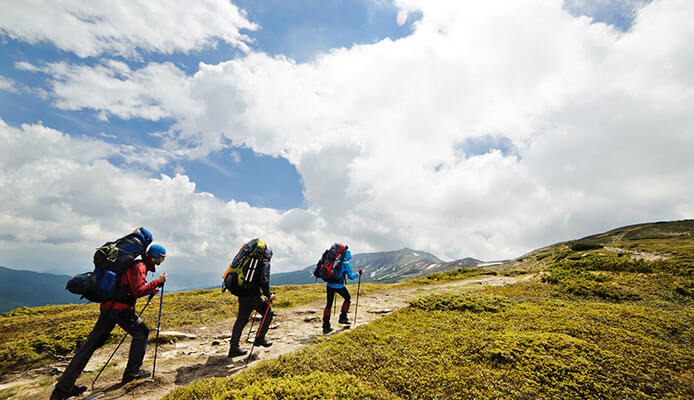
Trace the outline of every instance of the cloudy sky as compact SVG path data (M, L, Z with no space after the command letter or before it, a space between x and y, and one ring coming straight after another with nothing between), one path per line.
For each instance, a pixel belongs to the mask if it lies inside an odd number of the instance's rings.
M694 14L694 2L687 0L529 0L501 1L365 0L339 1L233 0L99 2L84 0L0 2L0 266L68 274L89 270L94 247L144 225L170 253L163 269L170 273L172 289L214 285L242 242L262 236L274 248L273 271L290 271L316 262L325 247L336 241L348 243L355 253L411 248L428 251L448 260L470 256L484 260L516 257L532 249L629 224L694 217Z

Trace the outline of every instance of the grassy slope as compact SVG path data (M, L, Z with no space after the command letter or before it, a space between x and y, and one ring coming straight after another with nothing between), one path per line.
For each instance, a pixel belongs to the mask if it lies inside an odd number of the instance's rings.
M98 317L99 309L94 303L85 305L63 305L26 308L20 308L0 315L0 378L5 374L23 371L44 366L72 354L87 337ZM234 318L237 311L236 297L216 289L171 293L166 293L162 313L162 326L167 330L173 330L213 323L228 318ZM292 285L272 287L278 296L273 305L276 308L289 308L323 299L325 295L324 284L312 285ZM443 279L457 279L451 276L444 275L434 278L423 278L399 284L387 284L361 283L362 293L386 290L406 285L423 285ZM159 296L153 300L144 313L143 318L150 326L156 324ZM109 343L116 343L125 333L117 326L110 336ZM137 306L138 313L146 303L146 299L139 299Z
M170 393L166 399L361 398L385 399L528 398L692 398L694 394L694 236L694 220L674 223L641 225L623 228L575 242L562 243L533 252L516 261L485 270L510 275L539 271L540 278L510 286L489 288L470 293L461 291L426 297L412 302L410 307L349 332L335 336L297 352L264 362L252 369L228 378L207 379ZM633 254L608 250L604 246L661 254L665 260L641 261ZM456 273L447 273L448 280Z
M86 305L64 305L17 309L0 315L0 376L10 372L15 372L43 366L54 361L56 357L70 355L86 338L96 321L99 311L98 305L88 304ZM237 309L236 297L218 290L198 290L194 291L165 294L162 313L163 325L168 329L178 329L210 323L235 316ZM319 285L309 285L304 287L286 286L275 288L279 298L274 307L285 308L317 300L323 297L323 288ZM142 319L151 324L156 323L159 296L151 301ZM118 326L111 334L110 342L116 342L124 333ZM137 307L138 312L145 304L147 299L139 299Z

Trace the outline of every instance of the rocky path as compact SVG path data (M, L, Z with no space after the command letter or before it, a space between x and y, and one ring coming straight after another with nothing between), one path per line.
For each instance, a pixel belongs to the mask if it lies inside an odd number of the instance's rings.
M618 253L625 253L634 259L639 260L653 261L658 260L667 259L671 256L642 251L632 250L617 247L605 246L604 249L611 252Z
M93 378L84 373L78 380L78 385L87 385L90 389L77 399L159 399L176 388L188 385L200 379L211 377L226 377L245 368L246 356L231 359L227 357L230 332L235 318L230 318L213 324L187 329L179 334L165 335L176 339L164 344L159 344L155 378L131 383L124 386L118 385L127 357L129 339L123 344L92 390L91 384ZM255 348L248 367L255 365L258 361L275 358L283 354L295 351L322 336L322 314L323 302L287 309L275 310L275 316L267 336L274 344L268 348ZM366 324L397 309L407 306L409 300L415 297L460 287L478 287L482 285L498 286L517 282L519 277L488 276L480 278L437 285L410 287L388 292L378 292L360 295L356 326ZM18 398L47 399L56 378L49 375L60 373L68 363L61 363L11 378L0 385L0 398ZM113 345L97 350L85 371L99 371L113 351ZM151 371L154 346L150 343L143 368ZM21 396L2 396L3 390L21 384ZM339 334L350 327L337 324L337 315L332 315L332 322L334 330L330 335ZM354 319L354 302L356 298L356 285L349 285L353 303L349 319ZM242 339L242 348L250 349L251 343L243 343L251 323L248 323ZM253 330L260 324L256 321ZM338 309L341 300L338 295Z

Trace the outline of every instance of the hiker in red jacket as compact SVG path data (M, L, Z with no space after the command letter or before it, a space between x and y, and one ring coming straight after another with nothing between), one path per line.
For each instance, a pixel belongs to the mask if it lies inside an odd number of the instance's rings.
M150 247L141 260L136 260L131 267L127 269L118 284L128 294L121 299L103 302L101 306L101 313L92 331L83 345L79 348L56 385L50 400L59 399L60 400L79 395L87 390L86 386L76 386L75 381L84 369L95 350L105 343L116 324L132 336L128 362L122 378L123 383L150 376L150 372L141 369L149 333L149 328L136 314L134 308L137 298L156 294L167 279L167 274L162 274L156 279L147 283L146 278L147 272L155 272L156 266L161 264L166 256L166 250L161 246L155 244Z

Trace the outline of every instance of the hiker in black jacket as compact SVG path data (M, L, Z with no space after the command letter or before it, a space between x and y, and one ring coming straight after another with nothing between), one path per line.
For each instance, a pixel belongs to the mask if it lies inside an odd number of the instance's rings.
M233 327L228 357L233 357L247 354L247 350L242 350L239 345L243 330L246 325L253 310L257 311L260 315L266 315L254 342L256 346L270 347L273 344L265 338L273 317L273 312L269 303L275 298L274 294L270 292L270 261L273 255L271 247L266 246L260 267L262 268L258 271L260 275L257 283L252 283L248 289L239 289L238 294L238 313L237 318ZM268 299L264 300L260 293Z

